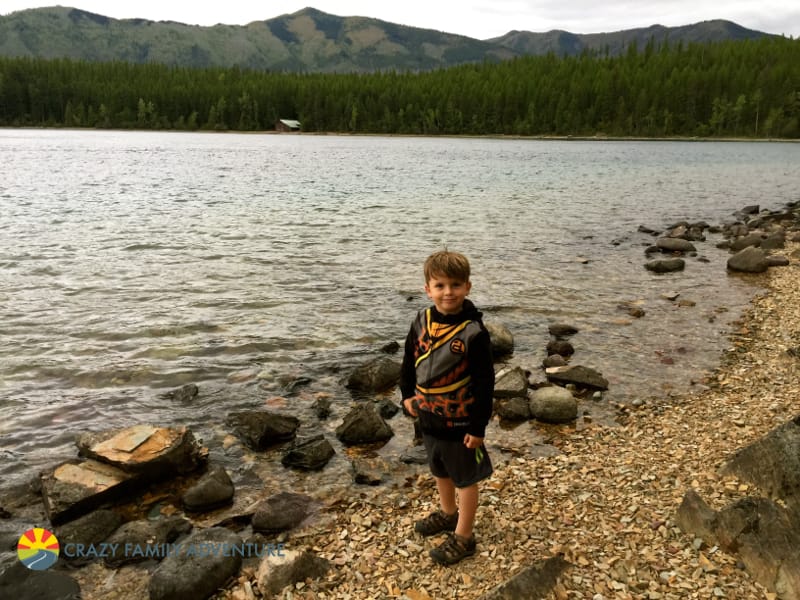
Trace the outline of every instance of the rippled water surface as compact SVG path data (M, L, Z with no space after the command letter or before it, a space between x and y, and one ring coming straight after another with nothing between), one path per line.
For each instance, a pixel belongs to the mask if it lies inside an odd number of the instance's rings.
M699 245L701 261L691 257L683 273L658 277L644 270L644 248L653 238L636 232L640 223L657 229L679 220L733 221L732 212L753 202L772 209L796 199L800 145L752 143L622 142L1 130L0 149L0 476L14 478L75 452L70 445L75 431L146 422L193 425L210 437L229 411L272 404L302 411L321 392L343 407L352 398L341 382L352 367L393 339L402 342L414 312L425 304L420 267L426 255L444 245L467 253L473 264L473 299L491 320L504 323L515 334L516 350L510 362L533 368L543 359L549 322L566 321L578 325L574 362L598 368L612 382L609 397L623 401L687 387L691 379L716 366L729 323L759 288L725 272L725 254L713 247L717 237ZM189 381L201 385L202 395L189 406L165 400L158 395ZM631 320L618 304L638 301L647 316ZM680 308L658 296L672 290L697 305Z

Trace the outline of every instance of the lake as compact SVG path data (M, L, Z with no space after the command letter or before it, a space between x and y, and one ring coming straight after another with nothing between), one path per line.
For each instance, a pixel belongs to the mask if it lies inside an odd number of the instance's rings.
M640 224L659 229L682 219L718 224L734 221L733 212L752 203L774 210L797 198L800 144L731 142L553 141L549 140L33 130L0 130L0 474L5 482L20 479L57 460L73 457L75 432L141 423L190 425L216 449L225 428L221 425L229 411L266 406L306 414L315 396L330 395L339 416L353 399L343 384L351 369L392 340L402 343L415 311L426 305L421 270L426 255L445 246L466 253L473 265L473 298L487 320L505 324L515 336L515 354L506 361L535 371L544 357L550 322L577 324L574 363L596 368L611 382L607 403L683 392L717 365L731 324L759 288L745 277L729 276L715 236L702 243L682 274L656 275L644 270L644 250L655 238L636 231ZM181 405L159 395L191 381L202 389L195 403ZM618 306L631 301L646 311L636 320ZM694 306L680 306L659 296L672 291Z

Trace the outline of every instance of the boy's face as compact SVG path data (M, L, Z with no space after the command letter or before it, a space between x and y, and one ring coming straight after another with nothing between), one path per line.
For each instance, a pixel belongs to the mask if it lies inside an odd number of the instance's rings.
M461 312L464 301L471 288L471 282L458 280L443 275L431 277L425 285L425 290L428 296L433 302L437 310L442 314L456 314Z

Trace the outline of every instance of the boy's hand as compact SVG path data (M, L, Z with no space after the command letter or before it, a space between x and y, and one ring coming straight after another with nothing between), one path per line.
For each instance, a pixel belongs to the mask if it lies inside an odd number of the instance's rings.
M484 438L474 436L470 434L466 434L463 441L464 444L467 448L472 449L479 448L483 444Z
M410 397L403 400L403 404L407 413L413 417L417 417L416 396Z

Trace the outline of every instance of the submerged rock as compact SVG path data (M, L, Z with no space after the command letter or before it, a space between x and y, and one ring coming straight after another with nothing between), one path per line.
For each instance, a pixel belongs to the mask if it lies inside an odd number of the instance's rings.
M226 420L226 424L233 427L234 434L253 450L264 450L276 444L293 439L300 422L295 416L283 415L266 411L244 411L230 414Z
M296 440L286 449L281 461L284 466L309 471L322 469L335 454L335 450L323 434L319 434L308 439L300 440Z
M657 273L667 273L681 271L685 269L685 261L680 258L673 258L669 259L660 259L651 261L645 264L645 268L650 271Z

